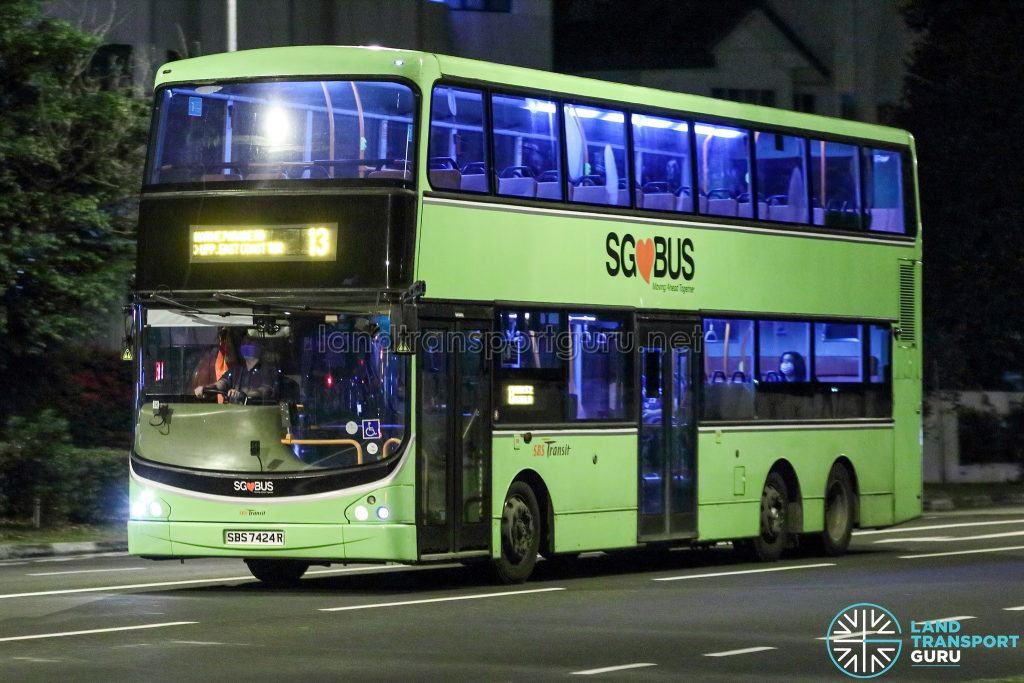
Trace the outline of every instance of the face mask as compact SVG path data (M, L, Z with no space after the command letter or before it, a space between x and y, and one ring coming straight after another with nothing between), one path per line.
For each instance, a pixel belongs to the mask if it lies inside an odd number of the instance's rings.
M243 344L240 349L240 352L243 358L248 359L255 359L259 357L259 347L255 345L247 344Z
M792 362L786 361L780 363L780 370L785 374L791 374L794 369Z

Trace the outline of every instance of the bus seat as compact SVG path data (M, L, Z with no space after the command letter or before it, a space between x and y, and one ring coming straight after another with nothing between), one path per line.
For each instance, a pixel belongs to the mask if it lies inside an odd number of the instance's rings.
M204 182L240 181L243 179L241 175L237 173L231 173L227 174L221 173L204 173L200 179Z
M537 182L536 197L546 199L561 199L561 186L559 181L549 181L547 182Z
M367 177L372 179L375 178L389 178L407 180L411 180L411 174L408 170L394 169L384 169L370 172Z
M644 194L643 199L642 208L655 210L670 211L674 209L676 197L671 192Z
M476 174L462 174L460 182L460 186L462 190L474 192L482 192L486 193L488 189L487 175L484 173Z
M813 221L815 225L824 225L824 219L825 213L823 208L819 207L813 207Z
M533 177L510 177L508 178L498 178L498 194L527 197L532 197L536 196L537 183Z
M571 201L576 202L598 204L609 204L609 195L607 186L603 185L580 185L576 186L570 186L570 197Z
M462 176L461 172L453 167L446 169L435 169L429 170L429 179L432 186L437 189L460 189Z
M707 199L707 206L706 213L713 215L730 216L737 216L737 202L735 199L713 198Z
M753 218L753 203L749 201L742 202L738 202L737 207L737 215L740 217Z

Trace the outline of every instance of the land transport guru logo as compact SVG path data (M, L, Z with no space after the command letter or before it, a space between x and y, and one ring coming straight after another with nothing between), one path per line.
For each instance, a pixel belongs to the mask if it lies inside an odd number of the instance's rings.
M609 232L606 237L606 250L608 258L605 265L608 276L630 278L639 277L657 291L691 292L695 289L677 281L689 282L694 278L695 270L694 244L691 238L657 236L639 239L628 233ZM652 282L652 278L663 282Z
M896 616L886 608L872 603L857 603L843 609L832 619L825 639L830 659L839 670L850 677L864 679L878 677L891 670L900 657L904 642L903 631ZM955 668L961 666L964 651L1014 649L1019 646L1020 634L963 634L961 620L974 617L952 617L925 621L911 620L909 632L910 648L909 654L910 666L917 668Z

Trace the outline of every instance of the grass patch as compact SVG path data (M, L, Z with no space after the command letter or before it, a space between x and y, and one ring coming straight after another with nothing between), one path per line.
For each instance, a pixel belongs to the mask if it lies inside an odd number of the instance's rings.
M71 542L111 541L126 539L126 524L122 522L102 525L69 525L56 528L35 529L30 522L25 522L6 520L0 520L0 544L25 544Z

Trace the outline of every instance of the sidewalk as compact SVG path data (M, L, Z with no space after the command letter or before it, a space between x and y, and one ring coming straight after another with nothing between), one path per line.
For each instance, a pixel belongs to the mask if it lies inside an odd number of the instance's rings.
M1024 506L1024 484L1004 484L991 486L969 485L925 485L923 507L924 512L932 512L990 508L1008 506ZM39 543L24 542L0 544L0 560L25 559L92 554L127 551L127 538L119 538L110 540L79 542ZM988 488L991 493L981 493Z
M0 544L0 560L25 559L60 556L67 556L127 551L127 539L85 542L27 543Z

